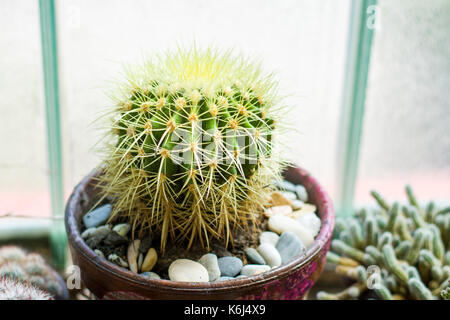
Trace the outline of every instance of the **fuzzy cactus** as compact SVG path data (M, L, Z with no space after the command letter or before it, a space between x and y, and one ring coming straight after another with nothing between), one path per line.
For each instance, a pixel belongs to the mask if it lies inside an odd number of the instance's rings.
M328 262L336 265L335 272L356 281L350 288L358 286L360 294L372 288L379 299L424 299L429 300L433 299L448 298L450 275L450 242L448 238L450 231L450 208L438 209L432 201L424 207L420 206L411 187L407 185L405 189L409 205L400 206L397 202L390 204L376 191L370 192L380 208L372 210L364 209L348 219L338 219L331 247L331 251L327 254ZM348 299L356 297L348 295L348 288L341 293L335 294L320 292L317 299ZM376 284L372 283L375 278L368 272L377 266L379 272L379 280Z
M20 283L23 283L35 286L47 292L53 296L62 298L66 296L67 290L62 282L57 278L57 274L45 261L39 254L33 253L28 253L20 247L14 246L4 246L0 248L0 278L5 278L13 280Z
M104 173L99 180L105 195L114 198L112 219L117 218L127 219L139 231L149 230L160 232L162 251L169 238L180 240L189 239L188 248L198 239L203 246L208 246L210 237L222 238L226 241L232 240L231 232L235 226L246 226L266 201L267 187L273 180L278 179L280 163L273 155L273 138L277 115L281 115L273 76L262 74L259 65L229 52L221 53L212 49L204 50L193 48L164 54L148 60L128 73L127 78L114 95L115 107L109 111L113 118L109 126L109 141L103 165Z
M0 277L0 300L53 300L53 297L48 293L30 284L20 282L16 280L5 277Z

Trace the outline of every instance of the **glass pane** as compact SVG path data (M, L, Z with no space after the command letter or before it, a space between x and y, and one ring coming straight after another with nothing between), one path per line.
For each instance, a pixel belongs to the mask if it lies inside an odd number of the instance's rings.
M41 54L38 1L6 0L0 2L0 18L2 29L0 36L0 47L2 51L0 58L0 112L2 124L0 128L0 215L9 213L15 215L50 216L50 199L48 185L48 177L44 99L43 94L42 60Z
M58 1L57 13L58 19L63 141L67 192L100 161L92 148L100 136L93 126L88 126L98 115L99 111L110 103L105 93L109 85L109 80L118 77L122 67L121 63L140 60L143 54L160 49L172 48L179 42L189 44L194 38L199 46L213 44L225 48L233 47L240 51L261 58L267 71L278 71L283 93L293 94L287 101L294 108L286 117L299 132L290 132L287 138L288 156L316 176L325 187L333 193L334 183L336 142L340 107L350 1L335 1L331 0L311 1L288 0L278 1L205 1L146 1L140 0L112 2L108 0L94 1Z
M433 199L450 200L450 101L448 97L448 91L450 87L450 2L445 0L422 1L418 0L406 0L398 1L378 0L380 24L375 33L368 87L364 132L356 194L356 202L363 203L369 200L369 189L377 189L390 200L405 199L404 186L408 182L415 190L419 198L423 200Z

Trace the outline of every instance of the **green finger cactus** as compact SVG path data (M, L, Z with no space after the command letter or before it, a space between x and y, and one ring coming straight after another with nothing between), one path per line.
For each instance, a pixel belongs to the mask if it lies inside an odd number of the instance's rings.
M392 206L376 191L370 192L380 208L359 210L355 215L345 219L338 218L332 241L331 250L327 255L328 263L336 265L335 272L356 282L349 288L357 286L361 293L371 289L380 299L445 299L448 295L450 280L450 215L447 208L441 209L433 202L429 202L426 206L421 207L411 187L407 185L406 190L408 204L400 206L398 202L392 202ZM348 296L348 288L340 293L330 294L323 292L316 297L319 299L354 299L356 296ZM343 263L345 258L350 258L359 265L348 265Z
M282 114L273 76L264 74L258 64L229 52L222 53L212 49L198 49L194 48L165 53L152 58L128 72L126 82L120 86L114 97L116 106L110 112L113 118L108 135L111 142L105 154L104 171L100 183L106 196L115 198L111 220L117 217L125 218L140 231L150 230L160 232L162 251L169 237L176 240L189 240L188 248L197 240L204 246L209 246L209 240L213 237L232 240L231 233L235 226L247 226L266 202L267 186L279 178L281 162L274 156L273 139L278 116Z

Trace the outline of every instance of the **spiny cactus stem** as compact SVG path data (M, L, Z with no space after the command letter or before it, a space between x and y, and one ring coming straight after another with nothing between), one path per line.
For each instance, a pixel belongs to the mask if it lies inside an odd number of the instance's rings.
M355 283L355 284L338 293L334 294L329 293L322 291L317 294L317 298L320 300L343 300L354 299L358 297L361 293L367 289L367 287L365 283Z
M381 284L380 284L374 288L374 290L380 299L385 300L393 300L392 294L391 293L389 289Z
M364 252L363 252L348 245L343 242L344 241L338 240L333 240L332 243L332 248L339 253L347 256L359 262L363 263L364 261Z
M408 275L400 265L395 255L394 249L393 249L391 245L387 244L382 248L382 252L384 257L384 261L386 262L387 266L390 270L403 284L408 285Z
M372 196L376 201L381 208L385 210L386 214L389 211L390 207L390 206L386 201L377 191L373 190L370 193Z
M408 286L411 293L416 299L421 300L431 300L435 299L435 298L431 292L423 283L423 282L416 278L413 278L408 281Z

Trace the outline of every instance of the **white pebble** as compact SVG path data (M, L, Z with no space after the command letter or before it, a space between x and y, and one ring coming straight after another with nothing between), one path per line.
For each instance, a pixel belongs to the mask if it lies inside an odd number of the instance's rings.
M262 243L257 249L257 250L269 266L274 267L280 266L282 260L280 255L277 249L272 245L268 243Z
M277 215L269 218L268 222L269 230L273 231L279 234L284 233L282 232L288 231L292 232L298 236L307 249L313 242L314 238L310 231L306 228L299 222L291 218L281 215Z
M272 268L271 267L267 265L247 264L241 269L241 275L247 276L251 276L259 274L270 270Z
M315 213L311 212L306 214L302 215L296 219L299 222L306 228L310 231L313 237L315 237L318 233L321 227L321 222L320 220Z
M274 232L268 231L262 232L259 238L260 244L267 243L272 244L270 245L276 246L277 243L279 238L279 235Z
M274 206L267 209L266 209L264 213L266 217L270 217L276 215L288 215L292 213L293 212L292 207L291 205L282 205L280 206Z
M185 259L179 259L174 261L173 261L169 267L168 273L169 275L169 279L173 281L188 282L209 282L209 277L208 272L204 266L197 262L191 260Z
M297 210L302 208L305 205L303 201L299 200L293 200L292 202L292 206L293 210Z

